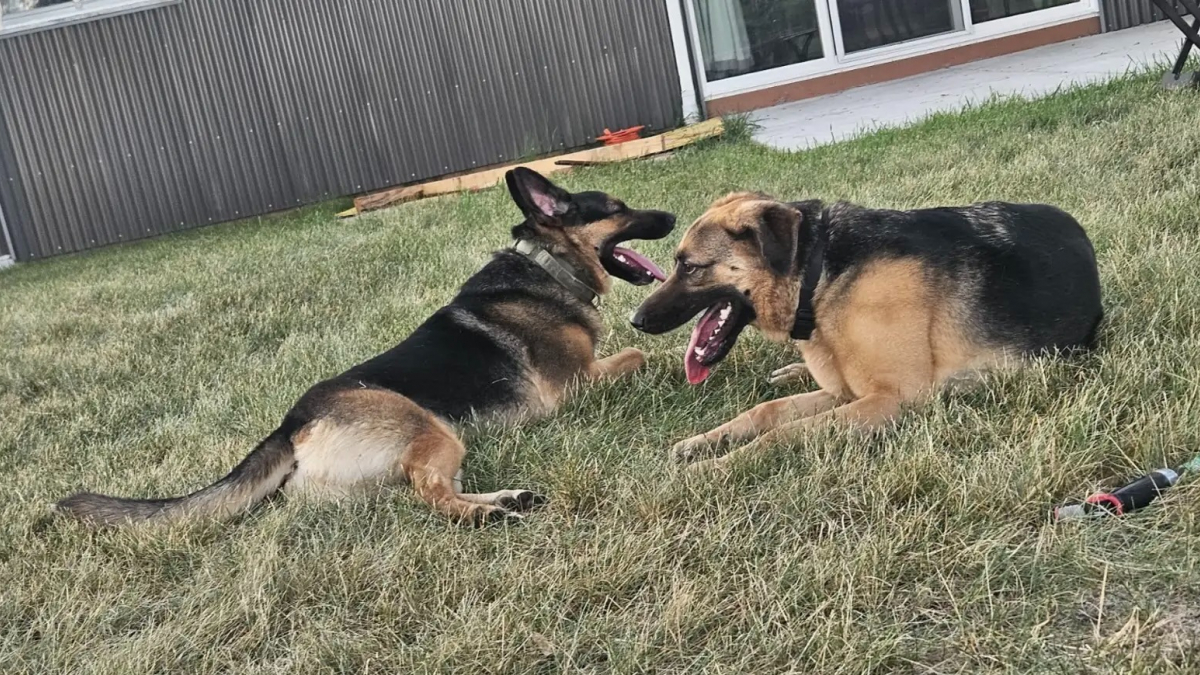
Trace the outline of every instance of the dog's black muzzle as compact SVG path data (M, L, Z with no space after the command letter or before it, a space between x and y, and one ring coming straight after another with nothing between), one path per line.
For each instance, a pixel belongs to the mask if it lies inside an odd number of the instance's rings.
M726 301L734 305L742 315L754 317L753 308L744 295L731 286L723 286L697 291L687 290L677 276L673 275L665 283L651 294L630 317L631 324L640 331L654 335L665 333L674 330L719 302Z

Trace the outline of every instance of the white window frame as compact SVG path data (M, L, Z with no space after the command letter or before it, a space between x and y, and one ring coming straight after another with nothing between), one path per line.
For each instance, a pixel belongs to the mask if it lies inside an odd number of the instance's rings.
M697 90L699 84L692 66L691 45L699 43L692 42L684 7L690 0L665 0L666 8L671 35L673 49L681 91L682 109L685 125L704 120L701 106L702 92Z
M971 21L970 0L959 0L965 29L844 54L839 33L836 0L814 0L817 9L818 29L824 56L818 59L708 82L703 69L702 58L695 63L696 73L705 101L800 81L818 76L832 74L984 41L1099 15L1099 0L1087 0L975 24ZM691 0L684 0L687 31L694 47L693 53L699 55L699 32Z
M0 39L11 36L60 27L179 3L182 0L71 0L57 5L7 14L0 12Z

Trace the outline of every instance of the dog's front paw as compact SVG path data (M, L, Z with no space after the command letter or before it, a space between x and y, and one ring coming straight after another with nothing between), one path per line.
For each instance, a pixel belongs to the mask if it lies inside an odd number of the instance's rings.
M689 475L695 476L706 475L721 475L726 473L728 468L728 462L726 457L719 457L696 462L685 467L685 472Z
M702 434L684 440L677 443L672 447L671 456L676 463L686 464L696 462L708 456L714 451L714 444Z
M768 378L768 383L772 385L778 385L806 380L811 376L805 363L794 363L776 370L771 373Z
M629 347L622 350L618 353L627 364L627 369L632 371L643 368L647 362L646 356L640 349Z

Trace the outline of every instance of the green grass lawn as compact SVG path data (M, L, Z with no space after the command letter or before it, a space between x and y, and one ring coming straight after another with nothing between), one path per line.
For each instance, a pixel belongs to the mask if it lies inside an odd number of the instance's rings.
M667 159L576 171L560 179L569 189L602 188L637 206L676 211L685 225L727 190L757 189L785 198L847 199L875 207L903 208L998 199L1055 203L1076 215L1097 244L1108 316L1100 350L1075 362L1044 361L912 411L894 430L873 438L831 429L726 477L686 478L666 457L672 442L714 426L758 402L801 389L769 387L765 376L794 358L749 332L704 386L686 385L681 362L687 330L656 338L635 333L625 319L647 291L620 284L603 309L609 324L602 354L637 345L649 355L649 368L630 380L586 390L551 419L522 428L468 430L467 489L536 488L553 502L520 527L473 530L449 525L404 490L341 504L276 500L237 522L94 534L61 520L38 528L49 502L82 488L132 497L186 493L226 473L310 384L397 343L507 240L518 212L501 189L416 203L340 222L323 207L22 266L0 276L0 672L724 672L1198 672L1200 665L1200 487L1184 484L1155 507L1126 519L1065 526L1046 524L1050 505L1159 466L1178 464L1200 450L1200 95L1159 90L1156 77L1140 77L1033 102L1004 102L800 154L782 154L737 139L706 143ZM684 227L666 240L638 246L665 264Z

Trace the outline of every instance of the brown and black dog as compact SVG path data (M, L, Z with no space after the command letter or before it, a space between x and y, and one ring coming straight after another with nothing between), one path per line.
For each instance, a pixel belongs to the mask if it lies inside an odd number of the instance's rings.
M1033 354L1091 347L1103 315L1094 249L1082 228L1071 216L1052 206L993 202L962 207L899 211L869 209L841 202L828 207L819 201L784 203L759 193L735 193L718 200L689 228L678 248L675 272L630 317L635 328L654 334L670 331L703 311L684 356L687 379L697 385L729 351L745 326L753 325L773 342L795 341L804 361L772 373L772 381L794 379L808 372L820 390L766 402L713 430L675 444L672 454L680 461L695 461L737 445L747 445L724 457L696 463L693 468L718 466L782 441L795 440L816 424L836 419L872 429L893 419L906 403L917 401L952 382Z
M644 365L644 355L632 347L602 360L594 357L602 326L596 300L610 289L612 276L641 286L666 276L642 255L617 245L632 239L660 239L673 229L675 217L665 212L633 209L601 192L568 193L532 170L517 168L505 175L509 191L525 218L512 232L517 244L500 252L462 286L457 296L395 347L307 390L274 430L228 476L185 498L138 500L83 493L59 501L56 509L97 527L148 521L172 521L187 517L228 517L243 511L285 486L288 493L340 495L385 484L410 482L419 498L452 519L475 523L516 517L545 500L528 490L504 490L483 494L462 493L459 469L466 450L451 425L477 417L516 421L550 414L562 402L573 382L622 377Z

